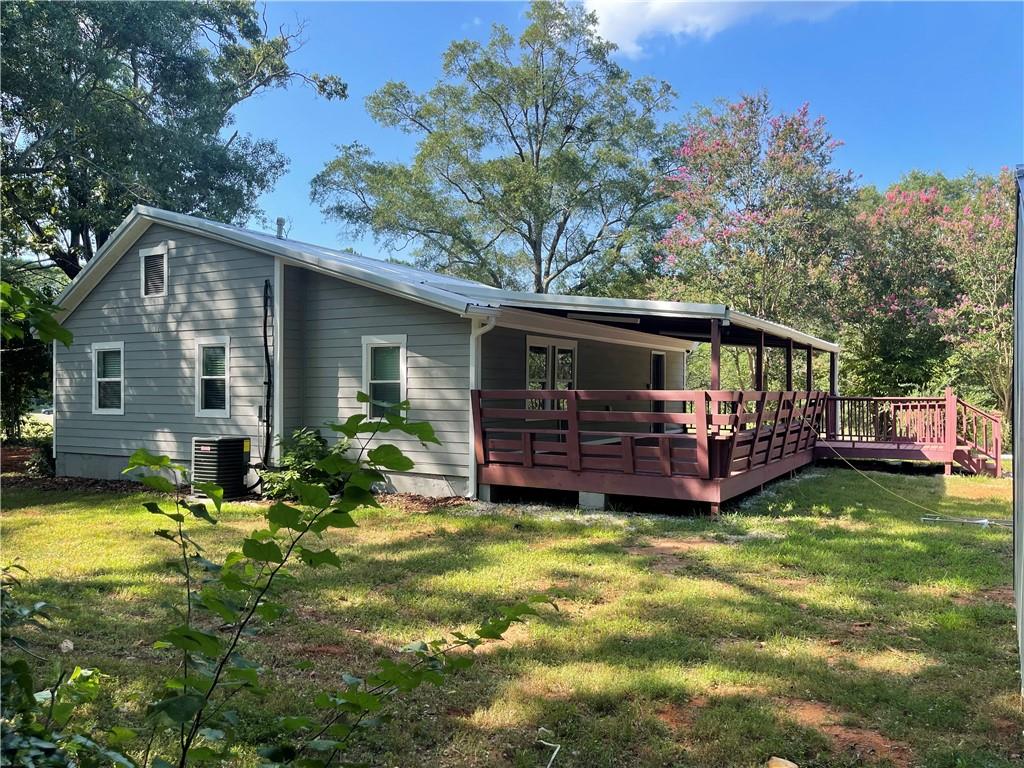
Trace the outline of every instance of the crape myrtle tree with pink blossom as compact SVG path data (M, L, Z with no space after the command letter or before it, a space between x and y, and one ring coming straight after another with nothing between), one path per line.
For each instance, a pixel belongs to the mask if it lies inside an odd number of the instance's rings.
M661 242L660 276L649 282L649 293L656 298L724 303L743 312L829 335L837 330L830 310L836 267L851 251L851 204L856 193L853 172L836 169L833 155L841 143L828 132L824 117L812 117L808 104L791 113L775 112L766 93L742 96L738 101L699 108L686 124L686 139L677 152L678 166L665 182L676 220ZM743 350L734 360L738 386L750 385L751 356Z
M949 355L949 344L935 319L936 309L950 306L955 295L953 274L940 240L938 219L945 205L937 188L911 189L897 185L882 193L867 187L860 195L856 220L862 236L856 253L838 266L835 310L842 317L843 367L843 386L848 393L880 395L908 395L929 392L935 373Z
M977 398L984 405L994 406L1008 416L1010 412L1012 359L1014 214L1014 182L1010 169L1004 168L997 178L981 177L975 180L967 201L961 206L946 206L938 220L940 241L946 250L947 264L955 279L956 296L951 306L937 309L935 318L952 349L948 367L957 385Z
M1008 413L1012 338L1013 183L1008 169L997 177L970 175L951 180L939 175L912 173L882 194L870 188L863 191L858 202L862 245L856 256L844 262L837 276L837 307L844 320L844 381L849 391L877 394L932 393L950 384L978 404Z

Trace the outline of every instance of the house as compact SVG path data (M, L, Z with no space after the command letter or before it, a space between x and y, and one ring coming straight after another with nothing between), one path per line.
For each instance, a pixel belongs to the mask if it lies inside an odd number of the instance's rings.
M364 408L354 397L361 389L380 401L409 400L411 419L431 422L443 445L429 447L390 436L417 464L412 472L388 477L394 489L434 495L487 496L492 485L519 485L579 491L582 503L601 505L606 494L656 496L718 503L813 461L819 431L827 428L836 439L837 418L825 418L827 391L836 392L838 345L719 305L519 293L149 207L136 207L59 299L60 319L75 336L70 349L54 346L55 459L59 475L118 478L130 454L139 446L190 465L194 438L249 437L254 458L273 463L277 440L301 426L320 428ZM756 350L753 391L730 392L719 390L721 348L731 343ZM687 355L701 342L711 346L711 390L687 390ZM785 349L786 390L765 392L763 363L766 346ZM830 381L816 387L812 364L814 353L829 355ZM935 456L952 463L952 449L940 434Z

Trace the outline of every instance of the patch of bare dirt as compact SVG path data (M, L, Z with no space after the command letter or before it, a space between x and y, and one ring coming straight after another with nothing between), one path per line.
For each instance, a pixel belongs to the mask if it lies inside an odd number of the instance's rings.
M684 737L694 724L699 713L709 705L710 699L704 696L695 696L683 705L672 703L667 704L658 709L656 714L659 720L675 734Z
M650 538L639 545L624 548L628 554L645 557L653 557L652 569L661 573L672 573L682 566L682 560L685 556L697 552L706 551L722 544L710 539L696 537L684 538Z
M828 737L834 750L855 756L860 761L871 761L889 760L898 768L909 768L913 761L913 754L909 745L889 738L871 729L842 725L842 712L819 702L788 698L776 700L781 712L801 725L819 731Z

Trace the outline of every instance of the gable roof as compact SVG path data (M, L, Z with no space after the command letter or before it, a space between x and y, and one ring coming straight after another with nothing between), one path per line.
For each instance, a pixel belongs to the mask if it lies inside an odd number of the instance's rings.
M766 333L823 351L838 352L838 345L780 324L735 311L724 305L531 293L497 289L479 282L435 273L404 264L398 264L186 215L148 206L137 205L55 303L62 308L56 317L65 320L148 227L157 224L205 236L280 258L284 263L313 270L466 316L495 317L503 307L554 312L619 316L623 315L668 318L718 319L724 323Z

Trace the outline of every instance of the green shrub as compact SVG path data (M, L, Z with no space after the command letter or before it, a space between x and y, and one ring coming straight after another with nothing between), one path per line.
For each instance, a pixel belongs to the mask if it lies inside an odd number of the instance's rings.
M277 442L281 449L279 464L273 469L266 469L261 472L263 494L271 499L292 498L292 485L295 481L324 484L331 494L338 493L343 482L341 478L333 477L320 468L319 464L331 454L343 455L349 446L344 441L340 441L332 448L317 430L303 427L293 431L292 435Z

